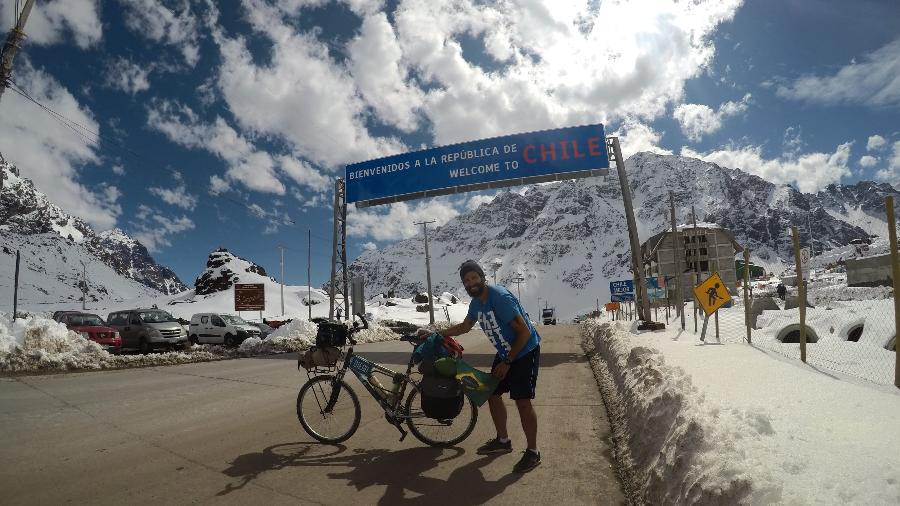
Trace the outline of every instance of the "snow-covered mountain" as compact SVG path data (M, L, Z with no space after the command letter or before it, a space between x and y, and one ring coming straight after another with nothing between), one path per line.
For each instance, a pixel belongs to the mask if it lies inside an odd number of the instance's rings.
M26 284L30 283L38 293L47 292L46 302L59 298L59 302L81 298L80 281L84 275L82 261L88 270L88 300L119 300L131 298L143 293L153 296L177 293L188 289L173 271L156 263L142 244L118 229L98 233L82 219L70 215L53 203L27 179L20 176L15 166L0 159L0 172L3 178L3 186L0 192L0 245L14 256L15 249L22 250L24 264L21 279ZM2 268L3 286L12 286L12 265L4 260Z
M608 300L610 280L630 278L628 236L619 183L614 170L610 176L531 186L501 193L493 200L429 232L433 292L462 292L456 268L469 257L480 262L491 279L496 268L496 281L520 292L522 303L533 314L546 304L556 307L563 319L592 309L583 305ZM692 158L638 152L626 161L641 241L670 226L668 190L674 191L678 223L690 223L691 205L695 208L697 222L713 222L733 230L738 242L751 248L751 260L779 273L792 258L790 226L801 226L804 246L808 241L807 224L811 227L817 250L843 247L854 238L868 239L871 234L887 234L883 207L884 195L900 193L889 185L863 182L850 186L833 185L816 194L804 194L787 185L777 185L737 169L730 169ZM351 275L365 278L367 293L384 292L393 289L402 295L425 290L424 246L420 236L360 255L349 267ZM519 275L525 279L517 287L513 280Z

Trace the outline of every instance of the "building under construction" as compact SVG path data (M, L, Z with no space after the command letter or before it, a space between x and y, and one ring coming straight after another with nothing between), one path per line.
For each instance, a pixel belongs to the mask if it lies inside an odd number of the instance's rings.
M743 251L743 247L737 243L731 231L714 224L703 223L696 226L678 226L679 246L673 249L672 230L667 230L653 236L640 246L646 278L663 276L669 299L676 299L676 253L681 270L682 289L684 300L693 299L691 288L707 277L716 271L726 284L727 288L732 294L736 294L736 272L735 255Z

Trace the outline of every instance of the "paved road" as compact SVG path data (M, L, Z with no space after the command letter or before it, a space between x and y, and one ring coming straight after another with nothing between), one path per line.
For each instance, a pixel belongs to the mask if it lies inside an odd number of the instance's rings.
M299 425L295 412L296 393L306 376L297 372L295 355L115 371L0 379L0 487L3 504L319 504L452 505L499 504L619 504L624 500L611 465L608 422L590 368L579 347L575 326L540 327L544 339L536 407L539 418L539 445L545 461L526 476L510 473L525 444L514 406L508 403L515 453L496 457L480 457L473 450L495 434L486 405L481 411L475 433L453 450L426 447L410 435L400 444L396 430L386 423L374 402L354 378L350 380L364 405L361 429L341 446L315 444ZM357 346L360 353L384 364L406 364L410 347L406 343L394 342ZM479 331L462 336L468 362L485 369L489 366L493 348Z

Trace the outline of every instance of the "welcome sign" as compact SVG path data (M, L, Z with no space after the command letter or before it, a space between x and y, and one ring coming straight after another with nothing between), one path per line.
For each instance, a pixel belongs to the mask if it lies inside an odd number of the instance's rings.
M346 166L345 182L347 202L363 207L427 197L557 180L608 175L609 161L603 125L595 124L490 138L397 155Z

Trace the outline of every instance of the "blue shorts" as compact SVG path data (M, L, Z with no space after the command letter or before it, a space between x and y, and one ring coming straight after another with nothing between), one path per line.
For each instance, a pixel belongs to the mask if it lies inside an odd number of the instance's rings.
M540 346L536 348L512 362L505 378L501 380L492 395L501 395L508 392L510 393L510 398L514 400L527 399L534 399L539 368ZM500 356L496 355L493 362L491 370L502 361Z

